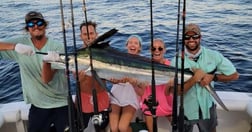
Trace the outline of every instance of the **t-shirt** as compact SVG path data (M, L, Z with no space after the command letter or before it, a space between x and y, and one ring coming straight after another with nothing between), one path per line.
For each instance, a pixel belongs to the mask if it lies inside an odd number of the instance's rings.
M65 106L67 105L67 96L68 90L67 83L65 75L65 71L64 69L60 70L57 70L52 80L47 84L43 83L41 78L42 64L43 63L42 59L42 55L38 54L31 56L22 55L14 51L1 51L0 54L0 58L3 59L9 59L17 61L19 65L20 69L21 77L21 81L23 93L24 100L28 103L30 103L40 108L53 108ZM35 52L40 52L57 51L61 53L63 53L64 49L64 45L63 44L53 40L49 37L44 47L40 50L36 49L33 45L33 44L29 35L25 35L23 36L17 37L9 39L10 40L5 40L5 42L16 43L20 43L28 45L33 47Z

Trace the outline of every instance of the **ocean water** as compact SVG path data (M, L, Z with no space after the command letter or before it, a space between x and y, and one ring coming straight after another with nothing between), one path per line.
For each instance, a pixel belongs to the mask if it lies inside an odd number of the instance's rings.
M221 52L225 56L229 58L234 64L240 74L239 80L227 83L217 83L216 90L223 91L252 92L252 38L252 0L231 0L227 1L213 0L206 1L196 0L186 0L186 23L196 23L201 26L203 38L202 45ZM151 37L150 3L146 0L86 0L86 10L87 20L97 21L98 25L97 30L101 34L113 28L120 30L117 34L110 38L111 46L118 48L118 50L125 51L125 41L128 36L132 34L139 34L143 39L143 49L141 55L150 57L149 48ZM60 0L1 0L0 9L0 39L4 39L26 33L23 29L24 25L24 17L27 12L34 10L42 12L46 20L50 22L47 30L47 34L64 43L62 28L61 9ZM154 38L161 38L165 41L167 50L166 57L170 59L175 55L177 28L177 24L179 20L179 44L181 47L182 17L183 2L180 5L180 10L178 13L178 1L160 0L154 0L152 13ZM0 103L5 103L20 100L22 100L22 94L18 64L12 61L6 60L0 60ZM72 19L71 13L70 0L63 0L63 11L66 33L66 44L70 49L75 42L78 46L82 44L79 38L79 24L85 20L85 14L83 6L83 0L73 0L74 27L71 26ZM77 41L73 42L74 38ZM74 87L74 82L71 86ZM73 33L73 28L75 32Z

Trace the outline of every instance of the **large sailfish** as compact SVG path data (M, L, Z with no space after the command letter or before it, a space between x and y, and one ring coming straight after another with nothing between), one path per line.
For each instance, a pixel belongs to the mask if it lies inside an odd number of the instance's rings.
M90 49L86 48L79 49L76 54L77 54L78 68L86 71L86 74L91 75L97 75L97 77L108 80L112 78L117 78L130 77L135 78L141 81L148 82L151 84L152 74L151 59L149 58L137 55L134 55L119 51L118 49L112 47L107 43L98 43L118 31L116 29L112 29L103 35L97 38L92 44L89 48L91 48L92 56L93 70L91 70L90 65ZM162 84L167 83L168 80L174 78L176 68L174 67L158 63L154 63L155 75L155 80L156 84ZM229 111L227 108L214 90L209 84L206 88L219 105L225 110ZM69 70L75 70L75 66L74 55L69 55L68 58ZM65 56L61 55L63 61L55 62L50 62L60 68L65 68ZM184 81L186 81L192 77L193 73L189 70L184 70ZM178 78L182 78L180 74L178 74Z

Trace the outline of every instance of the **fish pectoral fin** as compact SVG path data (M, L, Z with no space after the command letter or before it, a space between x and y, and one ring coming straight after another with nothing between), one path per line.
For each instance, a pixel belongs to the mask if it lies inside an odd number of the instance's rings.
M106 89L107 89L105 84L98 75L95 70L91 70L92 75L97 82L98 82L100 86Z
M98 82L100 86L106 90L113 98L115 96L110 92L112 91L109 91L107 87L106 86L106 85L101 79L98 75L95 70L91 70L92 75L97 82Z

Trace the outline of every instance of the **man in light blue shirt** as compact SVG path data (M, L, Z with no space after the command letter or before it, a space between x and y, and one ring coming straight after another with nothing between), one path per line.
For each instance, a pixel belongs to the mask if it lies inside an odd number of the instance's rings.
M213 99L210 94L204 86L209 85L214 86L214 82L218 81L225 82L236 80L239 78L239 75L231 61L229 60L220 53L207 48L202 46L200 42L201 42L202 35L199 26L195 24L188 24L185 29L185 51L184 64L184 68L194 69L198 69L202 72L196 74L201 77L197 80L193 77L184 84L184 113L186 119L185 132L193 132L193 125L197 124L200 132L215 132L216 130L217 123L216 106ZM181 57L178 61L179 68L181 68ZM175 66L175 57L172 61L172 65Z
M28 132L49 132L52 124L54 125L57 132L63 132L68 125L68 111L67 94L68 92L67 83L64 70L55 70L53 75L51 76L52 80L48 82L44 81L41 76L43 64L43 61L47 61L51 57L47 55L43 56L33 54L36 52L46 52L53 51L64 52L64 45L46 36L46 30L48 23L40 12L31 11L25 15L25 29L29 34L13 38L0 42L0 59L10 59L18 62L20 69L22 85L23 95L25 102L32 104L29 113L29 121Z

